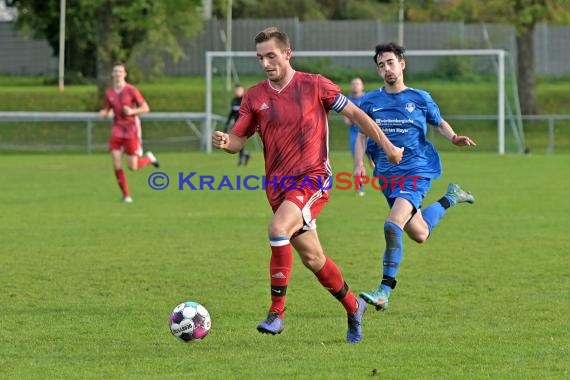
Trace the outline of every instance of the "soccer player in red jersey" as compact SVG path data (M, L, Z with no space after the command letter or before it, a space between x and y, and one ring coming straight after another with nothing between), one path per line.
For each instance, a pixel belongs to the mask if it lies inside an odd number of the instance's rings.
M361 339L361 320L367 304L350 291L340 270L330 257L325 256L316 231L315 219L328 200L328 190L331 186L332 172L328 158L328 111L332 109L348 117L384 148L392 163L398 163L402 157L403 150L392 145L375 123L343 95L339 87L323 76L294 71L290 63L292 52L288 36L274 27L261 31L255 38L257 57L268 79L250 88L243 97L240 109L240 115L230 134L215 130L212 136L213 146L231 153L239 152L248 138L257 132L261 137L264 148L266 179L266 193L274 214L268 226L269 241L271 249L270 268L271 303L267 317L257 328L259 332L274 335L283 332L286 294L292 267L292 247L298 252L304 265L313 272L321 284L341 302L348 315L347 343L358 343Z
M133 203L130 195L126 178L123 171L121 163L122 153L125 153L128 168L133 171L141 169L150 164L159 167L159 162L152 152L147 152L143 157L142 152L141 125L138 115L149 112L149 106L137 88L126 82L127 73L124 64L114 64L112 72L113 86L106 91L104 108L100 112L101 117L106 118L114 117L109 145L112 156L115 175L125 203Z

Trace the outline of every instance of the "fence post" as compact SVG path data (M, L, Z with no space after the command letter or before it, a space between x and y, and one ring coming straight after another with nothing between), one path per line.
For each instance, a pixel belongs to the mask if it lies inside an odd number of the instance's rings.
M93 124L91 120L88 120L87 122L86 131L87 137L86 144L86 148L87 154L91 154L92 152L92 130Z
M554 120L551 116L549 119L548 117L548 144L546 153L551 156L554 152Z

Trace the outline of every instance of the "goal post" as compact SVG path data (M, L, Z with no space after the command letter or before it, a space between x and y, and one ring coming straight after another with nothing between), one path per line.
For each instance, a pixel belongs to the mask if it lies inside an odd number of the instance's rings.
M505 50L499 49L446 49L442 50L409 50L405 52L405 57L479 57L486 56L496 60L494 67L496 77L497 89L496 119L497 153L501 155L505 154L505 124L506 92L505 85L506 79L505 72L506 68L505 59L508 54ZM205 132L211 136L214 111L213 102L213 91L214 63L214 59L237 60L250 59L254 64L259 65L253 60L257 57L254 51L208 51L205 56L206 62L206 71L205 112L206 116L205 125ZM362 58L371 61L374 51L293 51L293 58L318 58L337 59L342 58L353 59ZM208 144L206 151L210 153L212 149ZM261 77L262 74L258 66L257 71ZM327 72L321 72L324 76L329 76ZM518 145L522 144L517 140ZM512 118L513 114L508 116ZM523 137L514 137L518 139Z

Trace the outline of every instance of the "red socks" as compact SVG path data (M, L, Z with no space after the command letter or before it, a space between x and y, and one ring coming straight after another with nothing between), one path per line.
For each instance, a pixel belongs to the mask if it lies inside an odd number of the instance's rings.
M354 314L357 309L357 301L355 296L349 289L343 278L341 271L331 258L327 257L324 266L317 272L315 274L321 284L336 298L340 301L348 314Z
M127 183L126 178L122 169L118 169L120 170L115 170L115 175L119 186L123 195L123 197L125 197L129 196L129 192Z
M270 242L272 254L270 261L270 274L271 296L272 304L269 311L278 313L283 320L284 314L287 288L292 268L292 262L293 258L292 247L287 237L278 237L276 238L270 238Z
M137 170L139 170L152 163L149 157L145 156L142 157L139 157L137 161Z
M282 237L270 238L270 242L272 254L270 261L270 274L271 296L272 303L269 311L278 313L280 318L284 318L285 305L287 288L292 268L292 262L293 258L292 247L288 238ZM348 314L354 314L358 306L356 298L350 290L344 280L340 270L331 258L327 257L324 265L315 275L321 284L336 298L340 301Z

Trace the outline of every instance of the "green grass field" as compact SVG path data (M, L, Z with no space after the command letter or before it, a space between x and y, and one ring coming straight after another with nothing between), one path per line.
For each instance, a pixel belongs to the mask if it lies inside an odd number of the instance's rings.
M405 257L388 313L368 311L364 319L364 339L360 345L345 344L346 320L343 310L296 257L289 292L286 331L278 337L259 335L254 327L264 316L269 303L268 272L269 250L265 229L271 214L263 191L176 191L177 172L232 176L263 173L262 159L257 153L248 168L236 168L236 157L217 153L208 156L197 153L162 153L160 169L172 178L169 189L153 192L146 183L152 169L127 174L135 202L129 206L121 203L108 155L3 155L0 160L1 183L0 253L0 379L160 379L201 378L280 379L367 379L377 368L378 378L567 379L570 375L570 280L568 218L569 156L503 156L468 152L444 153L444 177L436 182L426 202L437 201L450 181L458 181L477 196L477 204L452 208L427 243L421 246L405 238ZM383 244L382 227L387 208L381 196L369 188L365 198L356 198L352 191L334 190L330 202L319 218L319 233L327 253L339 264L353 290L370 290L377 282ZM171 308L185 300L198 300L208 308L214 321L210 335L203 342L184 344L171 336L166 322ZM331 153L335 172L352 170L348 153Z

